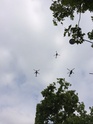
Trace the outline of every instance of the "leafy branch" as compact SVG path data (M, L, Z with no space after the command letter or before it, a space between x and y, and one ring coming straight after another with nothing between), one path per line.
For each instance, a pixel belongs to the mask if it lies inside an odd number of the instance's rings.
M51 3L50 9L53 13L53 22L55 26L57 26L59 21L63 26L63 21L64 23L65 19L69 18L73 21L76 15L76 13L80 15L79 16L78 24L75 25L75 27L72 27L72 25L69 25L67 29L66 27L64 31L64 35L65 37L67 33L70 38L71 35L70 43L72 44L77 43L75 44L80 44L84 42L82 41L86 41L88 40L84 40L84 36L87 35L89 39L89 40L93 40L93 30L89 32L86 33L88 34L82 33L82 29L81 29L79 24L81 19L81 13L83 13L83 15L86 11L93 12L93 0L52 0L52 5ZM91 20L93 21L93 16L91 16ZM93 44L92 42L92 46L93 48ZM91 44L91 41L90 42Z

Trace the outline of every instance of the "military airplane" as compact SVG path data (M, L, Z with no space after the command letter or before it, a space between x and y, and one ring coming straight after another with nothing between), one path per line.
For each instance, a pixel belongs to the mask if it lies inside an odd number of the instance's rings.
M59 56L60 56L56 50L55 56L54 54L55 58L57 58Z
M74 74L73 70L76 68L74 68L71 70L67 68L67 70L68 70L70 71L66 74L70 74L69 75L70 78L71 74Z
M38 73L39 75L39 70L35 70L34 68L36 78L37 76Z
M89 73L89 74L93 74L93 73Z

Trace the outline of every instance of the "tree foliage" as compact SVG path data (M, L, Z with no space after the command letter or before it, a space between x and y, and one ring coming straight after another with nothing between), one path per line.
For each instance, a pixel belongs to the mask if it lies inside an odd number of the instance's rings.
M81 104L79 101L78 94L73 90L69 90L69 87L72 85L64 80L66 79L59 78L56 83L54 82L48 86L46 86L48 87L41 92L43 99L38 105L37 103L36 113L35 124L92 124L93 122L93 108L90 108L90 114L86 114L88 113L85 111L85 106L83 102Z
M67 29L66 27L64 31L64 36L68 35L72 39L70 43L73 44L75 43L80 44L84 42L85 41L84 36L87 35L89 39L89 40L93 40L93 30L89 31L86 35L83 31L82 33L82 29L79 24L81 19L81 14L83 14L87 11L89 11L91 14L93 11L93 0L52 0L52 5L51 3L50 9L53 13L53 18L54 16L53 21L54 25L58 26L57 25L59 21L62 25L63 23L64 22L66 18L71 18L69 19L74 20L76 14L80 15L79 16L79 19L76 25L75 26L69 25ZM90 17L93 22L93 16Z

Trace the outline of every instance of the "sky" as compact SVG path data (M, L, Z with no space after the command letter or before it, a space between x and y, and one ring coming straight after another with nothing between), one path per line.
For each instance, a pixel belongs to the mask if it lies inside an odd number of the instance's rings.
M57 28L54 26L52 20L53 18L52 13L49 8L51 4L51 1L45 0L2 0L0 3L0 124L34 124L35 118L36 109L36 105L42 100L41 91L45 89L50 83L54 82L58 78L65 78L66 81L72 83L71 89L75 90L79 97L80 102L84 102L87 111L93 104L93 75L88 74L93 71L93 49L90 43L85 42L80 45L69 45L69 37L63 37L63 32L65 27L69 25L71 21L70 20L66 20L63 25L58 24ZM90 14L91 13L87 12L81 16L80 26L82 27L84 32L91 31L92 25L93 25L90 18ZM76 68L74 70L74 74L69 77L67 68L70 69ZM38 75L36 78L34 73L34 69L36 70L40 70ZM56 59L54 55L56 51L61 55ZM74 26L78 21L78 17L77 15L73 24ZM87 36L84 37L87 39Z

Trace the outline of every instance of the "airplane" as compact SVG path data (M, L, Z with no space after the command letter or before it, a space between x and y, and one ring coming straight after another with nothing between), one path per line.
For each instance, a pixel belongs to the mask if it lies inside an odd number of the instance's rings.
M58 55L59 56L60 56L56 50L56 54L54 55L56 59Z
M67 70L68 70L70 71L66 74L69 74L69 78L71 74L74 74L73 70L76 68L74 68L71 70L67 68Z
M34 69L36 77L38 76L36 75L40 73L38 71L40 70L36 70Z
M89 73L89 74L93 74L93 73Z

